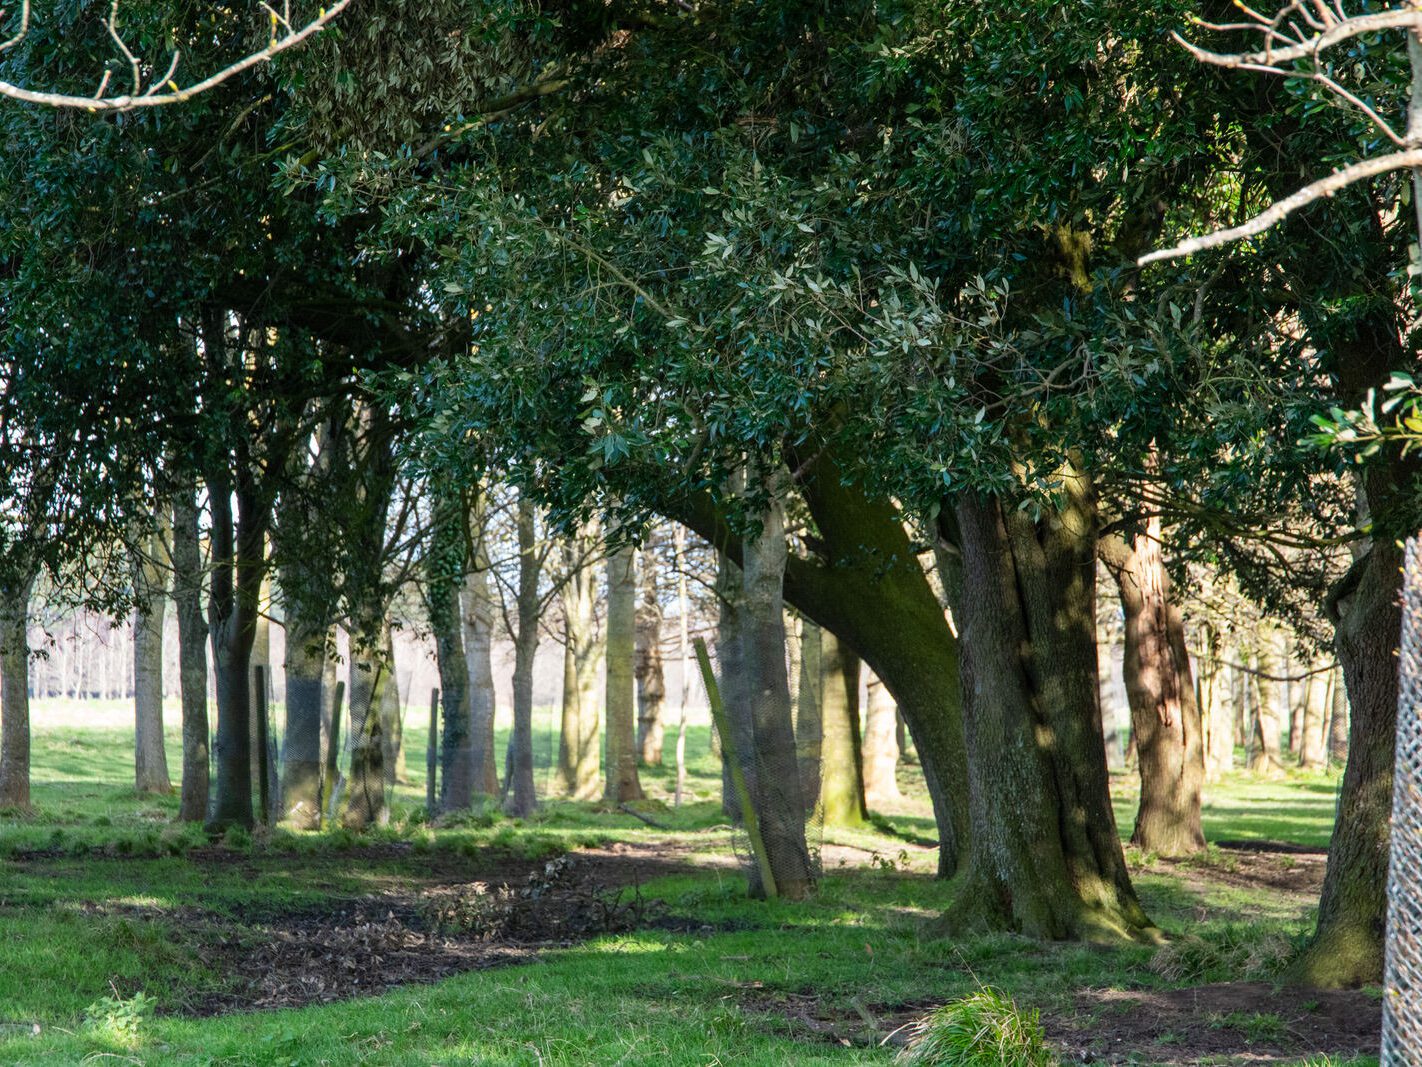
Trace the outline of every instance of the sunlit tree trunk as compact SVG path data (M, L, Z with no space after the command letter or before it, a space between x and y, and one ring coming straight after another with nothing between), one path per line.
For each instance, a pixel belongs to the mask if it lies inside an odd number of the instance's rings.
M1311 674L1306 678L1301 720L1299 759L1300 767L1306 769L1319 769L1325 765L1325 734L1328 716L1329 672L1319 670L1320 665L1315 659Z
M495 620L494 603L490 587L490 564L486 539L488 535L486 489L482 485L469 515L474 556L465 577L461 600L464 625L464 643L468 667L470 754L474 792L493 795L499 792L494 734L496 702L492 649Z
M565 658L558 772L560 792L576 800L595 800L601 793L600 712L595 670L605 643L596 628L596 569L590 564L601 540L597 524L588 523L563 545L564 563L567 573L561 592L565 624Z
M426 561L427 608L439 675L442 722L439 746L441 780L439 799L440 811L447 812L467 809L472 805L474 768L469 687L469 667L464 644L463 621L459 596L466 565L466 551L463 523L463 501L456 496L439 498L434 502L430 546Z
M1341 666L1330 675L1330 693L1328 735L1328 758L1330 763L1341 765L1346 763L1348 756L1349 735L1348 696Z
M860 826L867 820L860 726L859 701L860 660L849 647L828 630L820 630L820 688L822 735L819 786L819 814L825 826Z
M636 656L635 665L638 711L638 745L641 762L648 766L661 766L663 759L665 701L666 689L661 650L662 612L659 593L658 562L655 538L650 538L641 554L641 595L636 614Z
M1251 734L1249 768L1252 772L1270 776L1278 774L1283 766L1280 749L1281 727L1279 683L1280 661L1276 658L1277 644L1272 633L1261 633L1255 658L1252 682L1255 700Z
M866 802L872 811L899 804L903 799L897 783L897 769L899 758L899 750L895 731L897 711L895 701L877 675L868 679L866 690L867 695L863 744L863 771Z
M167 600L164 560L164 532L160 530L144 535L132 567L136 606L133 617L134 704L135 710L135 785L138 792L165 795L172 792L164 743L163 712L163 634Z
M636 694L634 673L636 649L635 619L637 595L635 551L631 546L623 546L608 554L606 565L607 595L607 620L605 650L605 680L607 728L607 748L604 800L614 804L643 798L637 769Z

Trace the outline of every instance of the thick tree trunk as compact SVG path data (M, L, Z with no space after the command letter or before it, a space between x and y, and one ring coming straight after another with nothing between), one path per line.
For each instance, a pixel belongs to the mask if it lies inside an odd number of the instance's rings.
M387 750L382 720L393 667L386 654L390 639L388 623L384 615L365 618L357 631L351 634L350 665L348 688L350 755L350 770L341 807L340 821L347 829L362 830L373 825L386 825L389 815L384 762Z
M160 557L164 550L164 537L160 531L144 536L132 568L136 606L133 619L133 650L135 718L135 786L139 793L166 795L172 792L164 743L163 710L163 634L167 600L164 567Z
M1355 589L1339 600L1336 636L1338 653L1346 681L1351 712L1349 751L1314 937L1296 965L1295 976L1310 985L1326 987L1354 986L1381 981L1386 910L1386 888L1398 694L1396 653L1401 632L1401 550L1390 538L1377 538L1362 563L1354 565L1359 577Z
M820 818L825 826L861 826L867 821L868 813L865 796L859 706L860 661L853 651L828 630L821 630L820 677L822 738L818 800Z
M468 666L470 753L474 792L496 796L499 790L495 744L496 693L493 672L492 648L495 614L489 579L490 567L486 542L487 530L485 497L482 489L472 509L470 521L474 553L470 568L465 577L462 598L465 649Z
M564 564L568 573L562 592L565 627L565 653L558 775L560 791L566 796L578 800L595 800L601 793L600 711L597 690L596 666L604 644L596 629L596 571L590 562L601 539L596 524L588 524L563 546Z
M1096 521L1089 483L1075 472L1065 471L1065 509L1034 522L1024 512L975 495L961 498L956 510L962 552L963 590L960 628L973 833L968 869L950 924L1013 930L1044 939L1153 939L1158 936L1139 903L1130 882L1108 794L1104 740L1099 709L1095 631Z
M531 816L537 807L533 760L533 671L539 636L538 632L540 608L538 584L541 564L536 537L536 517L533 503L520 493L517 522L519 557L518 612L513 683L513 729L509 744L505 789L508 796L506 808L510 814L521 817Z
M475 772L468 663L463 637L463 617L458 598L466 566L466 549L463 530L462 501L456 497L436 500L429 553L426 561L428 618L435 645L439 676L442 723L439 747L441 780L439 799L440 812L453 812L472 807Z
M756 766L754 760L744 758L752 750L754 743L749 707L749 699L744 650L744 586L740 568L725 555L718 552L718 565L714 588L717 595L718 611L716 651L719 670L718 684L731 728L731 745L740 757L748 788L754 796ZM742 820L740 797L733 785L727 747L723 744L719 750L722 767L722 808L734 824Z
M798 643L800 649L798 679L795 691L795 711L794 724L801 786L807 807L814 805L820 794L823 751L822 692L823 684L823 630L809 619L801 618Z
M324 678L326 662L326 626L324 621L302 619L299 607L289 603L285 619L285 646L284 657L286 714L281 787L282 818L298 829L317 829L321 824L321 786L322 766L321 736L324 701Z
M1131 842L1146 851L1169 857L1189 855L1206 847L1201 822L1201 791L1205 770L1202 724L1190 668L1183 621L1171 595L1171 582L1161 553L1161 519L1151 516L1144 531L1129 542L1117 535L1100 540L1099 553L1117 582L1125 622L1124 678L1136 743L1140 780L1140 801Z
M644 798L638 773L636 688L634 674L636 650L635 622L637 591L634 548L624 546L609 554L606 563L607 597L607 629L605 661L605 696L607 724L607 746L604 798L610 805Z
M662 615L658 577L658 561L655 539L650 537L641 555L641 596L636 615L636 653L635 666L638 712L637 741L641 762L648 766L660 766L663 761L665 699L666 691L661 650Z
M1326 764L1325 732L1328 715L1328 695L1329 672L1319 670L1320 664L1315 660L1312 669L1319 673L1311 673L1305 682L1300 731L1299 766L1304 769L1320 769Z
M897 783L897 769L899 758L899 749L895 732L897 713L897 705L878 676L871 676L868 680L866 690L867 697L863 743L863 773L866 802L870 810L882 811L885 807L898 805L903 798Z
M743 639L754 757L760 768L751 794L756 810L761 836L779 896L801 900L813 887L813 873L805 837L805 805L799 782L787 670L783 604L783 585L787 551L779 476L772 474L762 480L769 499L758 534L745 542L743 572L745 598ZM757 866L751 874L751 894L764 892Z
M27 812L31 807L30 770L29 651L27 629L29 602L35 579L32 575L0 588L0 808Z
M179 817L181 821L200 822L206 818L209 790L209 734L207 680L207 626L201 603L202 568L198 510L192 488L184 487L174 496L172 558L174 574L173 594L178 631L182 719L182 778Z

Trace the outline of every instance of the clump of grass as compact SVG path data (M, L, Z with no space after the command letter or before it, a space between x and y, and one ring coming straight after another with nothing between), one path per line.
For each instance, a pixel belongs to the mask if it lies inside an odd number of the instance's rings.
M1228 924L1203 934L1192 934L1172 941L1157 951L1150 961L1150 969L1170 981L1188 983L1234 980L1254 980L1268 978L1279 972L1292 957L1295 948L1290 938L1277 931L1240 924Z
M915 1023L910 1041L896 1058L898 1063L923 1067L1056 1067L1058 1060L1047 1046L1037 1010L1021 1011L1005 993L986 987L936 1009Z

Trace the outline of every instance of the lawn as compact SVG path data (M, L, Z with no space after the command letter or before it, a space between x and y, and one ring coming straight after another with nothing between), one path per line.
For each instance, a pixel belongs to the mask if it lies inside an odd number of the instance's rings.
M818 893L806 903L750 902L716 799L720 782L704 724L689 737L691 799L674 810L672 769L644 770L644 819L593 805L553 803L525 822L488 811L447 827L423 824L423 731L407 727L409 782L398 790L391 826L358 839L344 832L235 835L216 843L170 823L176 801L133 796L129 732L98 714L94 723L35 730L33 816L0 819L0 1062L188 1064L747 1064L891 1062L909 1024L928 1009L990 984L1041 1015L1048 1036L1072 1058L1089 1046L1108 1063L1346 1063L1377 1021L1375 994L1299 995L1272 984L1292 948L1307 930L1322 871L1322 856L1219 848L1185 864L1128 853L1145 906L1172 941L1164 948L1044 945L1001 934L935 937L929 922L952 902L955 887L932 878L931 822L914 767L903 768L908 800L871 831L815 833L826 871ZM1205 827L1211 840L1326 845L1337 780L1324 775L1293 775L1274 782L1235 777L1210 788ZM488 900L507 880L514 908L526 925L490 927ZM1130 829L1132 778L1113 779L1122 829ZM571 871L546 876L546 862L573 849ZM546 728L536 740L542 776L553 748ZM579 926L600 907L609 920Z

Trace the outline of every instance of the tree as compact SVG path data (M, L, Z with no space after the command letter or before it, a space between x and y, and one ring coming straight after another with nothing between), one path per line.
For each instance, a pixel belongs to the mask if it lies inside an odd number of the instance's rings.
M132 564L136 606L133 620L136 741L135 746L135 779L138 792L164 794L172 792L167 766L164 737L162 699L163 626L167 597L167 563L163 560L168 524L165 520L137 541Z
M609 552L606 559L607 607L605 654L607 736L604 799L613 805L644 797L637 771L635 663L635 618L637 594L635 547L621 543Z
M173 596L178 627L183 761L179 820L200 823L206 818L209 789L209 739L206 644L208 633L201 602L201 590L204 572L199 527L199 511L193 488L189 486L177 488L173 494L172 540Z
M636 646L635 671L638 709L637 738L640 761L647 766L660 766L663 758L664 723L666 686L662 662L661 637L662 613L658 550L661 546L655 530L648 537L640 557L642 563L640 575L641 595L636 612Z
M597 574L591 563L601 547L601 525L595 519L583 524L562 541L561 599L564 622L564 662L562 716L559 743L558 772L559 786L564 795L577 800L590 800L598 797L600 780L601 738L601 712L596 692L596 666L606 649L606 635L598 631L596 616Z

